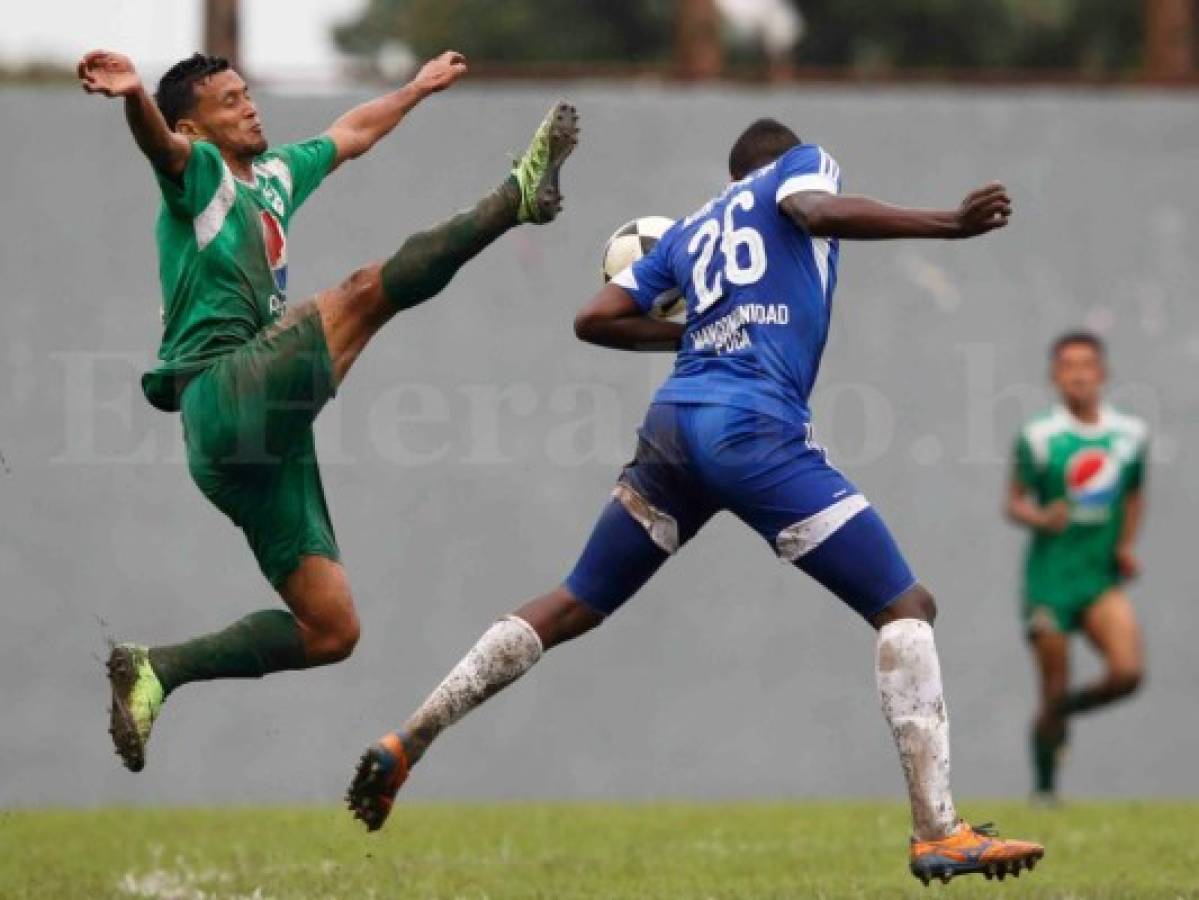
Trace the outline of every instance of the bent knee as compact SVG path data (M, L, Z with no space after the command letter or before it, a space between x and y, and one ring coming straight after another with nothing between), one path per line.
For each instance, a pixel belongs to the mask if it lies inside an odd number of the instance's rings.
M356 613L351 606L347 611L338 616L336 620L324 623L320 630L313 634L308 642L308 649L311 663L318 665L340 662L348 658L353 652L360 638L361 626Z
M387 306L383 292L380 265L372 264L356 270L338 287L337 292L347 307L359 313L372 317L382 312Z
M338 661L348 658L353 652L359 641L361 634L361 625L356 613L351 609L346 617L334 630L331 636L331 651Z
M921 585L916 585L916 600L923 615L922 616L929 624L933 624L937 616L938 608L935 600L932 594L925 588Z
M937 605L931 593L922 585L916 584L870 620L877 629L888 622L900 619L915 619L924 621L931 625L934 623L937 613Z
M349 294L354 295L377 290L381 279L381 267L377 264L372 264L356 269L340 286Z
M1134 693L1143 687L1145 678L1143 669L1139 667L1122 667L1115 669L1110 673L1109 680L1115 692L1120 696L1126 696Z

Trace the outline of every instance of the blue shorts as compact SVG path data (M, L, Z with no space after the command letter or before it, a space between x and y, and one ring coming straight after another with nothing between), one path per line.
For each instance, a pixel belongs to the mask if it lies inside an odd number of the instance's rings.
M812 441L810 426L726 406L659 403L652 405L641 428L635 458L625 469L566 585L576 599L603 615L611 614L641 588L668 557L684 545L717 512L727 509L759 533L781 557L817 580L865 618L872 617L917 583L886 525L851 482L827 462L826 452Z

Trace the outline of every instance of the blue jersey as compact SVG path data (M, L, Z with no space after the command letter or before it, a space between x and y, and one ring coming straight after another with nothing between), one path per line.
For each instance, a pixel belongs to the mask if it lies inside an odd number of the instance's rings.
M816 145L798 145L769 165L732 184L705 205L670 228L651 252L614 278L647 313L661 297L682 292L686 299L686 328L673 373L656 394L655 402L717 404L747 409L791 421L809 421L808 398L814 384L828 333L838 260L838 241L810 236L783 214L778 205L786 196L805 191L841 192L840 172L835 160Z

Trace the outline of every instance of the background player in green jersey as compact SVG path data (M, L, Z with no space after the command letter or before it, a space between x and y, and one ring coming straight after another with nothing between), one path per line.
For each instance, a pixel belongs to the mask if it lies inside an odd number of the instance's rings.
M565 102L554 105L506 180L472 208L408 239L389 261L364 267L308 304L286 308L286 233L290 218L330 171L369 150L427 96L450 86L466 73L465 57L451 51L425 64L411 83L343 114L321 137L271 149L246 84L224 59L197 54L168 70L152 100L128 57L97 50L81 59L77 72L86 92L122 98L132 135L152 166L162 197L157 229L164 326L159 365L141 380L149 403L181 414L190 473L202 493L242 529L262 571L289 608L257 611L217 633L170 646L117 645L107 663L112 692L110 728L118 754L133 772L142 769L149 732L165 697L184 683L222 678L242 678L336 662L348 656L358 640L359 624L324 499L312 431L313 421L373 335L398 312L435 296L470 258L519 222L550 222L560 210L559 169L577 141L577 116Z
M1041 678L1041 706L1031 734L1036 798L1053 799L1057 765L1067 740L1067 718L1128 696L1142 683L1144 665L1141 633L1134 608L1120 585L1140 572L1134 545L1143 514L1147 432L1144 422L1114 410L1101 399L1106 376L1105 347L1098 337L1078 331L1060 337L1051 348L1051 374L1061 403L1027 423L1018 436L1007 504L1009 518L1033 531L1026 556L1023 617ZM1095 684L1069 690L1069 636L1080 629L1103 658L1107 671Z

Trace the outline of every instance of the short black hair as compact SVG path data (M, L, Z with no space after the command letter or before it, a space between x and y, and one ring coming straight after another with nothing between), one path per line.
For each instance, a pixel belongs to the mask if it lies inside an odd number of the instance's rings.
M1055 361L1062 350L1069 346L1080 345L1087 346L1093 349L1102 359L1106 359L1106 344L1096 333L1084 330L1075 330L1063 334L1054 340L1050 349L1050 361Z
M154 98L169 127L174 130L179 120L191 111L195 103L194 85L214 74L228 70L230 66L229 61L223 57L207 55L197 52L191 56L175 64L160 79Z
M728 162L730 174L733 180L740 180L757 169L774 161L789 149L802 143L793 130L777 121L769 118L762 118L751 123L739 136L731 149Z

